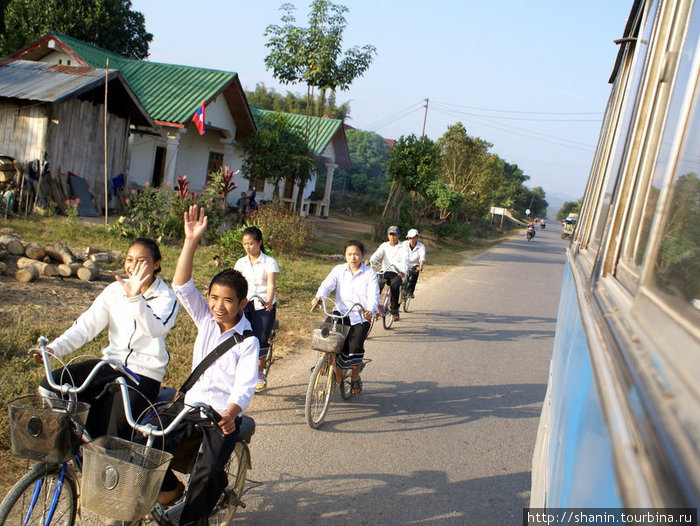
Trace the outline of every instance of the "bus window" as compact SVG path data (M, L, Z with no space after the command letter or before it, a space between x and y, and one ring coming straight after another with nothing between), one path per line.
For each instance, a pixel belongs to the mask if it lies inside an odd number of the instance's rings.
M698 106L700 92L696 88L692 109L686 129L686 133L679 152L677 164L674 171L671 189L665 204L664 222L661 226L659 243L656 249L655 262L653 270L653 285L674 310L696 322L700 321L700 114ZM652 191L657 195L662 189L654 187ZM693 66L697 69L697 61Z
M612 200L622 175L621 171L626 159L625 155L633 136L635 123L632 116L637 115L635 108L638 103L638 95L647 55L648 48L656 17L658 2L654 1L649 4L642 31L637 33L639 36L633 49L634 53L632 60L619 121L617 127L614 149L609 164L607 172L607 179L601 199L600 208L593 228L592 247L599 247L605 229Z
M695 8L687 37L678 61L678 69L675 80L677 88L671 96L668 112L664 113L663 99L668 96L668 82L660 82L656 99L655 118L665 120L669 125L663 132L658 154L654 162L651 177L640 177L632 199L633 205L625 235L621 257L619 277L628 289L634 289L639 279L640 270L649 240L653 219L671 155L673 138L677 131L676 126L682 119L684 93L694 71L693 59L700 32L700 10ZM647 152L649 156L654 152Z

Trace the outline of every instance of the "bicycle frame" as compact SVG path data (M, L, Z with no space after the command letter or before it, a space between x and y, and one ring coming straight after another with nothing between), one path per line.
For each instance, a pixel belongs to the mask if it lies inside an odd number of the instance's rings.
M119 377L114 380L119 389L126 420L133 429L146 437L146 447L153 447L154 439L170 434L190 412L198 410L208 417L212 409L207 404L199 403L183 408L166 428L161 430L151 423L140 424L135 420L129 401L129 386L124 378ZM79 393L85 390L94 379L100 369L106 365L110 365L131 378L138 384L139 377L114 360L103 360L96 364L80 387L68 384L59 385L54 379L49 364L50 353L46 347L48 340L44 337L40 337L37 343L37 347L29 352L41 354L43 360L45 375L50 387L75 402ZM235 454L239 462L234 489L234 501L224 500L223 508L215 507L214 512L244 505L240 500L245 480L245 473L250 467L250 453L246 442L254 432L249 429L249 435L237 442L232 458ZM75 475L69 475L69 460L61 463L53 491L45 496L44 502L50 502L47 508L39 511L45 526L51 525L58 507L67 477L71 477L71 486L75 485ZM33 515L38 504L46 478L42 476L27 488L31 493L23 519L23 524L27 524ZM170 510L156 502L154 509L155 515L159 517L158 523L168 523L167 515ZM78 470L82 470L81 456L76 455L72 460ZM82 442L88 442L92 437L83 429ZM13 501L9 501L6 508L8 515L14 507ZM75 490L68 499L75 499ZM221 496L228 494L228 500L231 495L228 491ZM237 480L242 476L242 481Z

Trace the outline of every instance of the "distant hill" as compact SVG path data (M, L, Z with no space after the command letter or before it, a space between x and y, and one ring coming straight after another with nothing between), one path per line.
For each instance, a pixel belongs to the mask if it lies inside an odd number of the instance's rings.
M576 201L581 198L561 193L555 192L550 193L546 191L545 197L549 205L547 211L547 217L551 220L555 220L557 213L561 208L565 202Z

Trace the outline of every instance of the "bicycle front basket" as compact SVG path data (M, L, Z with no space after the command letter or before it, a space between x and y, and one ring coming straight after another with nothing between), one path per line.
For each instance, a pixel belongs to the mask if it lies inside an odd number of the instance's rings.
M350 328L349 326L337 324L333 331L333 324L329 322L312 322L311 339L311 347L316 350L329 353L338 353L342 350L346 336Z
M125 521L134 521L146 515L154 506L172 455L169 453L115 437L104 436L83 445L83 461L82 506L87 510L114 520Z
M16 456L33 460L51 462L62 462L71 458L78 452L81 437L90 406L86 403L36 395L28 395L13 400L8 403L12 448L12 453Z

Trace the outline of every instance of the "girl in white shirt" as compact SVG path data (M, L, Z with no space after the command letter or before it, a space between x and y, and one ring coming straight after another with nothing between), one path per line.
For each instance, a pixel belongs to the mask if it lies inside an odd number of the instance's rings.
M364 245L358 240L349 240L345 246L345 255L346 263L338 265L332 269L328 276L324 279L311 303L312 309L320 303L322 299L335 292L335 301L340 314L351 308L353 304L358 303L363 307L362 315L355 309L351 310L343 320L343 324L351 326L345 341L344 347L336 357L336 366L342 369L351 369L351 394L359 394L362 389L362 383L360 377L360 370L364 355L364 343L368 334L372 317L378 306L379 296L379 287L376 273L369 267L362 263L364 255Z
M173 290L157 275L161 269L161 253L155 241L145 238L138 238L129 245L124 264L127 279L118 278L100 293L88 310L83 313L70 328L49 344L48 349L57 357L63 356L81 347L108 326L109 343L102 351L103 357L117 360L141 378L137 386L129 377L124 377L129 385L132 411L136 416L145 409L149 402L156 399L170 356L165 346L166 335L174 325L178 309L177 301ZM78 397L91 405L86 426L93 438L107 434L129 439L132 430L125 419L120 393L106 393L97 400L105 385L122 374L109 367L102 367L90 386ZM85 379L98 360L91 359L54 370L53 375L58 384L72 380L77 386ZM39 392L47 396L51 391L45 378Z
M260 343L259 366L258 381L256 387L256 392L262 391L266 385L266 379L263 371L266 357L269 347L269 339L276 317L276 277L279 272L277 261L264 253L263 238L261 230L256 227L247 227L242 234L242 244L246 254L235 263L234 269L242 273L248 283L248 292L247 297L249 301L243 311ZM263 303L258 299L252 299L256 294L264 299Z

